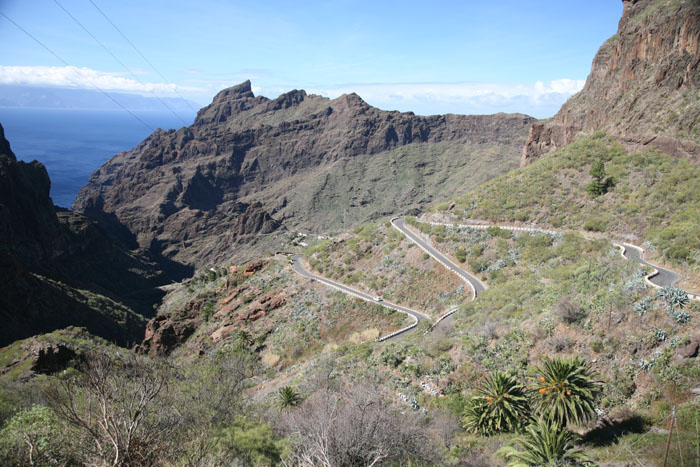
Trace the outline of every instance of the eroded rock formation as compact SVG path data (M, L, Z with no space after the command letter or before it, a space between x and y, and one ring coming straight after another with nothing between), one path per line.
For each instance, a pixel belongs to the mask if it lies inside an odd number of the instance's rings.
M624 7L617 34L609 39L600 49L594 58L590 74L582 91L567 101L552 119L536 123L531 128L523 152L521 164L526 165L539 157L569 144L580 134L603 130L619 139L631 148L653 147L672 155L700 162L700 2L693 0L670 2L654 0L623 0Z
M92 175L89 183L78 196L74 209L96 219L116 236L164 257L199 267L230 259L249 259L252 243L261 244L261 236L284 232L287 227L321 232L354 224L427 204L434 195L464 189L516 166L532 118L523 115L461 116L453 115L422 117L411 113L389 112L373 108L353 93L333 100L296 90L271 99L254 95L248 81L220 92L210 105L200 110L192 126L175 130L158 130L134 149L117 155Z

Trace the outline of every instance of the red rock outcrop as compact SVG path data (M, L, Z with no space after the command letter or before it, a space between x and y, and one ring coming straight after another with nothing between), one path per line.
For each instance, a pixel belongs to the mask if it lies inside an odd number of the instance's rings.
M147 323L144 338L140 345L135 346L135 350L139 353L157 355L167 355L178 346L187 340L202 323L201 310L202 302L192 301L187 304L182 312L178 314L176 319L174 315L168 313L160 315L152 319Z
M215 314L215 318L219 319L223 319L221 326L212 332L210 336L214 342L219 342L232 336L237 329L241 329L246 324L257 321L267 316L270 312L283 306L286 301L286 295L283 291L275 290L267 293L258 299L252 302L244 309L233 315L231 320L226 319L237 309L243 304L238 300L231 301Z
M263 260L256 260L247 265L243 272L246 276L252 275L259 271L260 271L267 265L267 261Z
M656 0L623 0L624 7L617 34L609 39L600 49L594 58L590 74L582 91L567 101L553 118L533 125L523 150L521 165L526 165L543 155L569 145L579 134L604 130L632 148L653 147L672 155L700 162L700 100L697 95L700 88L700 3L696 0L683 0L676 2L660 2Z

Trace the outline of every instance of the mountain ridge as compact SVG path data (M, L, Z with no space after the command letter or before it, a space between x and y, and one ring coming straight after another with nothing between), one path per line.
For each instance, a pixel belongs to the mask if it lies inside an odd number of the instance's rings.
M77 198L73 209L97 220L132 243L182 263L202 266L226 258L233 246L245 256L237 237L235 227L250 205L258 205L277 224L276 232L282 236L287 229L318 231L351 226L359 222L428 204L435 189L454 190L465 184L471 186L515 165L528 127L535 119L521 114L499 114L491 116L421 116L372 108L354 93L333 100L295 89L274 99L253 95L250 80L217 93L211 104L200 110L192 126L173 130L157 130L134 149L118 154L94 173ZM458 175L454 169L463 169L472 162L486 166ZM435 153L430 160L421 160L416 154L430 154ZM272 242L260 242L270 249Z

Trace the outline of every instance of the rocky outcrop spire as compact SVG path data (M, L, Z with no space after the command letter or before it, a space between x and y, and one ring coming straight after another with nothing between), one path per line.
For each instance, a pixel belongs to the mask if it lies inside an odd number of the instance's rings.
M12 151L10 145L9 141L5 138L4 129L0 124L0 156L6 156L12 160L16 160L16 157Z

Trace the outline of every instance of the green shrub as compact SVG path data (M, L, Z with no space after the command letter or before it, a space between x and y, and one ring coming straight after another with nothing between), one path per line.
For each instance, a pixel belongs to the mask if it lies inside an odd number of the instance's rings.
M588 231L597 232L601 232L605 231L607 226L606 222L602 219L598 218L590 218L584 222L583 228Z

